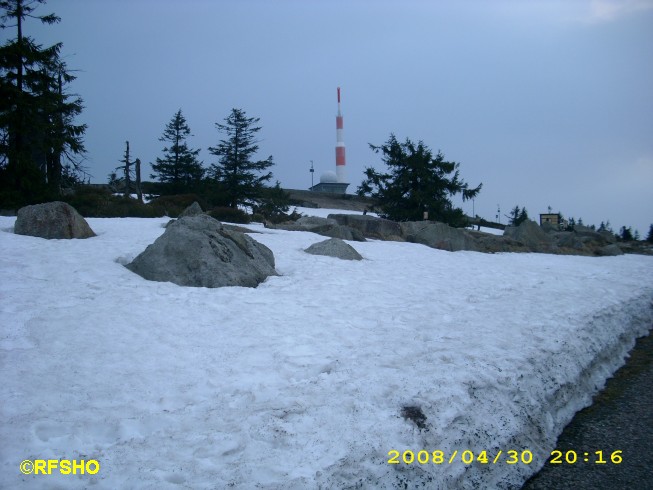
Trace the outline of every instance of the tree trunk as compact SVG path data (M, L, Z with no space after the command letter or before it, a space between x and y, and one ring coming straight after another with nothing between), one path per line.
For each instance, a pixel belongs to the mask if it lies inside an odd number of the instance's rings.
M130 164L129 145L129 141L126 141L126 146L125 157L124 164L125 162L124 171L125 186L124 193L125 197L129 197L130 195L131 184L130 175Z
M138 200L142 203L143 201L143 197L141 185L141 162L139 158L136 158L135 163L136 185L137 196Z

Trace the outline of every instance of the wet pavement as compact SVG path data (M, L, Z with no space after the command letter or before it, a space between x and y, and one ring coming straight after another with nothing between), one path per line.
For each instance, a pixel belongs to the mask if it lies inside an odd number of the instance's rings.
M525 483L521 490L563 489L642 489L653 488L653 336L650 332L647 337L639 338L626 364L607 382L604 390L595 396L593 405L577 413L558 439L557 447L561 452L561 464L551 464L549 460L540 472ZM611 461L613 456L616 463L621 456L622 461L619 465ZM573 460L576 455L576 463L567 463ZM605 464L596 463L600 458Z

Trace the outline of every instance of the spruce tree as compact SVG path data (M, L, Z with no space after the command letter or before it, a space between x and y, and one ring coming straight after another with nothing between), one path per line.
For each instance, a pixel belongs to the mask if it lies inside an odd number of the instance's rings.
M260 214L274 222L277 222L285 218L290 206L291 199L289 194L281 188L280 182L276 181L275 187L266 187L262 189L262 191L259 204L254 207L254 212Z
M191 135L191 131L180 108L173 116L166 126L162 135L158 140L167 144L163 149L164 157L156 159L156 163L151 164L154 173L150 176L157 179L161 182L171 184L173 192L179 192L197 184L201 181L204 171L202 164L198 159L199 149L193 150L189 148L186 140Z
M84 153L83 137L86 125L75 125L73 121L83 110L81 98L68 94L66 86L75 79L60 59L61 43L45 48L23 33L24 22L28 19L35 19L45 24L53 24L60 20L55 14L37 15L33 12L46 0L0 0L2 29L16 29L16 37L6 42L0 49L0 169L4 191L11 189L18 201L28 202L40 199L49 188L50 192L58 193L63 183L70 180L73 174L82 172L81 159Z
M218 162L211 165L209 172L211 178L215 180L224 191L228 205L234 209L239 205L255 206L260 202L265 182L269 181L272 176L272 172L266 172L273 164L272 155L264 160L254 160L254 156L259 149L256 137L262 127L256 125L261 118L247 117L243 110L234 108L224 120L226 124L216 123L215 125L219 132L226 135L226 139L221 139L216 147L209 147L209 152L219 158Z
M482 184L472 189L459 177L459 163L445 161L444 156L440 151L434 156L430 149L420 140L416 145L408 138L401 144L392 133L387 142L381 146L369 145L373 151L381 154L383 163L390 169L385 174L369 167L365 171L366 178L357 190L359 195L369 195L378 201L384 217L397 221L422 220L426 211L429 219L444 222L454 226L465 226L466 220L461 209L453 206L450 197L461 193L464 200L475 198L481 190Z
M124 164L115 168L122 171L122 176L121 180L122 184L122 192L126 198L130 197L131 192L133 189L132 180L132 176L134 172L133 166L135 162L132 162L130 154L130 146L129 141L126 141L125 144L126 145L122 160L119 161ZM114 174L110 174L110 180L113 175Z
M632 241L635 239L634 238L631 227L628 227L622 226L619 233L619 238L623 241Z
M519 206L515 206L507 217L510 219L509 224L512 226L519 226L523 222L529 219L527 211L525 207L522 207L520 211Z
M653 224L650 225L650 226L646 240L647 242L652 243L653 243Z

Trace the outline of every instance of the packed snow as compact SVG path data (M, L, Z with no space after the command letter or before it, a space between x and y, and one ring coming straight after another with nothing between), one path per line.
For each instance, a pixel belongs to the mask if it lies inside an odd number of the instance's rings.
M84 240L49 240L12 234L14 218L2 217L0 221L0 414L0 488L235 488L239 489L390 488L517 488L546 461L561 430L624 361L637 336L646 335L652 324L653 258L633 255L599 258L534 254L490 254L440 251L416 244L378 241L350 242L365 259L358 262L306 254L303 249L326 238L307 232L274 231L255 224L253 237L273 250L279 275L254 288L191 288L144 280L123 267L163 232L166 219L87 219L98 236ZM21 461L39 459L98 460L100 469L95 475L21 474ZM444 452L443 463L417 463L419 450ZM507 464L509 450L533 452L531 463ZM485 451L490 461L467 464L460 460L465 449L477 456ZM412 465L402 462L407 449L416 455ZM398 450L400 464L387 463Z

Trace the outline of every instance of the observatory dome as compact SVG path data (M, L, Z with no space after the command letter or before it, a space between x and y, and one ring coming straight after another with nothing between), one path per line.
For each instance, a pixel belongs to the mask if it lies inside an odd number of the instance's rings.
M326 171L321 175L320 179L320 183L337 183L338 181L336 173L332 171Z

